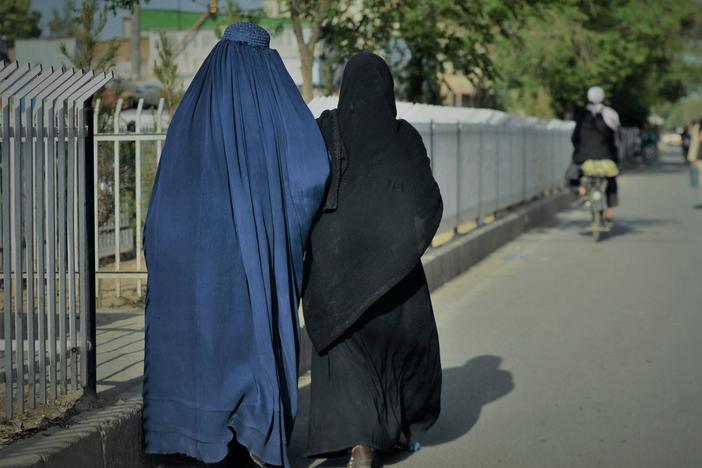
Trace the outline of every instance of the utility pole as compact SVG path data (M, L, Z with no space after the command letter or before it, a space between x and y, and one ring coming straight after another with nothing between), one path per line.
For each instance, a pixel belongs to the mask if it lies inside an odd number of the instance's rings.
M134 1L132 7L131 30L131 52L132 78L135 80L139 80L141 76L141 50L140 17L140 12L139 1Z

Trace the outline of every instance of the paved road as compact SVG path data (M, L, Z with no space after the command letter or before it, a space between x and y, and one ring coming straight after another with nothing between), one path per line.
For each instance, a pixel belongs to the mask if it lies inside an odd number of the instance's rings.
M685 170L677 158L670 158L656 170L629 173L620 179L621 206L613 236L596 245L582 233L588 214L580 211L563 212L551 225L525 234L433 294L441 341L444 379L442 416L433 429L418 437L424 448L413 456L385 461L387 465L407 467L606 467L627 468L702 467L702 198L690 188ZM292 452L298 454L304 441L308 392L303 390L302 413L297 425ZM343 460L328 460L320 466L343 466ZM309 466L297 456L296 467Z

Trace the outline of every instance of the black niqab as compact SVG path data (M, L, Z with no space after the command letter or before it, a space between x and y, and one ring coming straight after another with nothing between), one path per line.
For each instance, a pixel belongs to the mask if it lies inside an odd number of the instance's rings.
M405 121L397 120L392 76L385 62L375 54L361 53L349 60L343 75L338 109L324 112L318 121L332 159L332 174L323 213L312 231L306 258L307 283L302 297L306 328L316 349L321 352L332 344L360 318L367 309L414 270L438 227L442 212L442 202L438 186L433 178L425 147L418 132Z

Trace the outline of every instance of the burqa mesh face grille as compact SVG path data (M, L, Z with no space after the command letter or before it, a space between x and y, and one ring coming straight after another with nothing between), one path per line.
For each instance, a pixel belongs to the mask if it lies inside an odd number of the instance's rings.
M252 46L264 48L268 48L270 41L270 35L264 28L252 23L236 23L227 27L222 37L222 39L245 43Z

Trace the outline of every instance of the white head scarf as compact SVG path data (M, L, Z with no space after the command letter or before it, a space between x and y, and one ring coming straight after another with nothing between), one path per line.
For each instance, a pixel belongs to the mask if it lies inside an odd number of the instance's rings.
M616 131L620 125L619 117L616 111L609 107L603 105L605 95L604 91L600 86L590 87L587 93L587 96L589 103L586 108L593 114L602 114L604 120L607 126Z
M587 97L590 104L601 104L604 100L605 95L604 90L600 87L596 86L590 88L587 93Z

